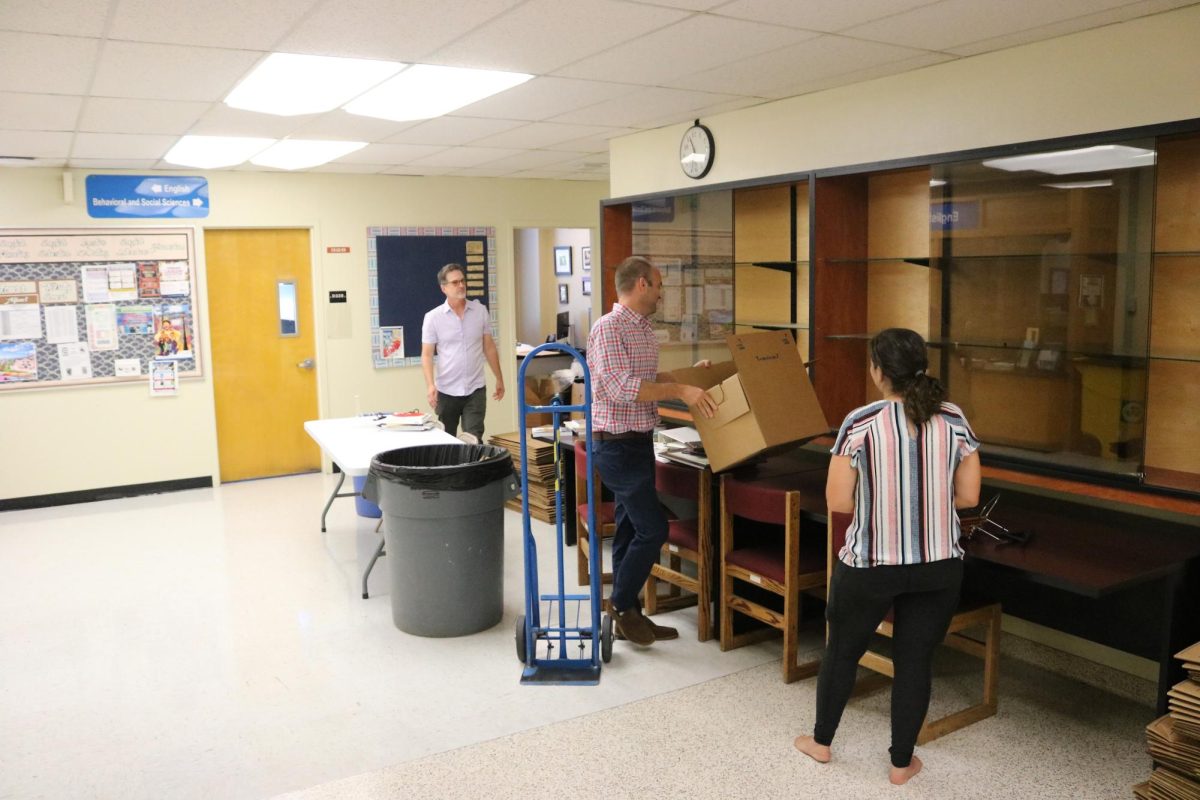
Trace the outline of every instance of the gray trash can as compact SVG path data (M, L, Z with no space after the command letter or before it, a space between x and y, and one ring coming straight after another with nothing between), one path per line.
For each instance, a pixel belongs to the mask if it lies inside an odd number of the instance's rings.
M413 447L384 452L374 457L362 494L382 509L394 625L404 632L428 637L450 637L476 633L498 624L503 614L503 504L517 493L519 486L508 450L490 445L445 444Z

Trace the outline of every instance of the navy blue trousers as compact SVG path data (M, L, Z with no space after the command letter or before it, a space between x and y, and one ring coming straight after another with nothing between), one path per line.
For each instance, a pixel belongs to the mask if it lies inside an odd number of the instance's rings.
M625 611L638 604L638 596L668 536L668 518L659 501L655 483L655 465L652 440L648 437L599 441L593 443L594 460L602 482L614 495L616 530L612 545L613 581L611 601L614 610Z

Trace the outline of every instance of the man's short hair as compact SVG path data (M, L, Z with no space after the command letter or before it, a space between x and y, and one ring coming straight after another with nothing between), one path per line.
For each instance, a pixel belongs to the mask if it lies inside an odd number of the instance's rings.
M653 266L649 260L640 256L630 256L622 261L617 267L615 274L615 287L618 295L628 295L632 293L639 278L644 278L650 283Z
M465 278L465 269L460 265L456 263L449 263L441 267L437 275L439 285L445 285L447 281L447 277L450 272L457 271L462 272Z

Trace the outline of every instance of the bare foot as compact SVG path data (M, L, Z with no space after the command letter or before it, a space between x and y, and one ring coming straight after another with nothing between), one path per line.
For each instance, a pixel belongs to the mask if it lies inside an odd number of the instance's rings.
M798 736L794 741L795 748L820 763L828 763L831 759L831 750L829 746L818 744L812 736Z
M909 765L902 768L892 766L889 775L889 781L894 785L902 785L906 783L921 771L923 764L919 758L914 755Z

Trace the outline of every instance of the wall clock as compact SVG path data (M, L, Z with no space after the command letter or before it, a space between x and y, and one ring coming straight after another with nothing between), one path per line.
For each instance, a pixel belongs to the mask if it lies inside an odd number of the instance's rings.
M689 177L695 179L703 178L711 169L715 156L715 145L712 133L706 126L700 124L698 118L684 133L681 140L679 153L681 170Z

